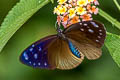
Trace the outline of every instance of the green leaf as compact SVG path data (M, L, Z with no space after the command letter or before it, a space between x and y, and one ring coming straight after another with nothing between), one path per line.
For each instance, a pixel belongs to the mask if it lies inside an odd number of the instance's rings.
M120 36L110 33L107 33L107 38L105 44L109 51L111 55L114 60L118 65L120 68Z
M119 29L120 29L120 22L111 16L107 13L101 9L99 7L99 15L100 15L107 20L113 25Z
M52 3L54 3L54 0L51 0Z
M120 12L120 6L117 0L113 0L113 1L119 10Z
M13 35L26 21L36 12L42 7L51 1L49 0L19 0L21 1L17 3L8 14L1 25L0 30L0 53L1 51L8 41Z

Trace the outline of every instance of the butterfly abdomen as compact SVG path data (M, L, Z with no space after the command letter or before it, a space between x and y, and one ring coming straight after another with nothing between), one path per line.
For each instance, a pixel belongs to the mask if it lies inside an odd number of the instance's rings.
M69 47L71 51L76 57L81 58L81 55L77 48L73 45L71 41L69 41Z

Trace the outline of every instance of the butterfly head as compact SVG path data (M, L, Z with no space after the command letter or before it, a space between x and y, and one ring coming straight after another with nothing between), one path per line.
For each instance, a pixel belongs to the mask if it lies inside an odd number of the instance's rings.
M58 37L59 37L64 40L66 40L66 38L64 34L63 35L63 31L59 26L57 29L58 35L57 33Z

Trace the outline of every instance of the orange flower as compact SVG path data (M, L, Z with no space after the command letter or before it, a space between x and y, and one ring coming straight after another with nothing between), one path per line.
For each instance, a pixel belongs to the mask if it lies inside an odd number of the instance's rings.
M57 16L57 22L60 27L60 25L62 17L61 16Z
M79 17L82 18L82 21L87 21L92 20L91 15L92 14L85 14Z
M65 27L63 28L67 28L67 23L69 18L67 14L66 16L64 16L62 20L62 25Z
M91 5L87 5L87 9L90 10L91 10Z
M95 7L97 6L92 6L92 12L95 14L99 13L98 12L98 8Z
M67 22L69 17L68 16L67 14L65 17L63 17L62 21L65 22Z
M74 16L70 22L73 24L80 22L79 17L80 16L75 16L75 18Z
M92 13L97 14L98 12L98 8L95 7L97 6L92 6L91 8L91 5L87 5L87 8L90 13Z
M69 27L71 25L79 22L92 20L92 14L97 14L98 12L98 8L95 6L100 4L99 3L98 0L58 0L58 6L54 8L54 14L57 14L57 23L59 26L63 26L65 28Z
M76 16L74 17L68 22L67 27L68 27L73 24L80 22L79 16Z

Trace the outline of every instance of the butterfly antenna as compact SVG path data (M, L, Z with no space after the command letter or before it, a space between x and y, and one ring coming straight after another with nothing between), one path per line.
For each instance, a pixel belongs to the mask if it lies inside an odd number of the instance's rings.
M57 23L57 20L55 24L55 28L56 30L60 29L60 27Z
M57 29L57 20L55 23L55 29Z

